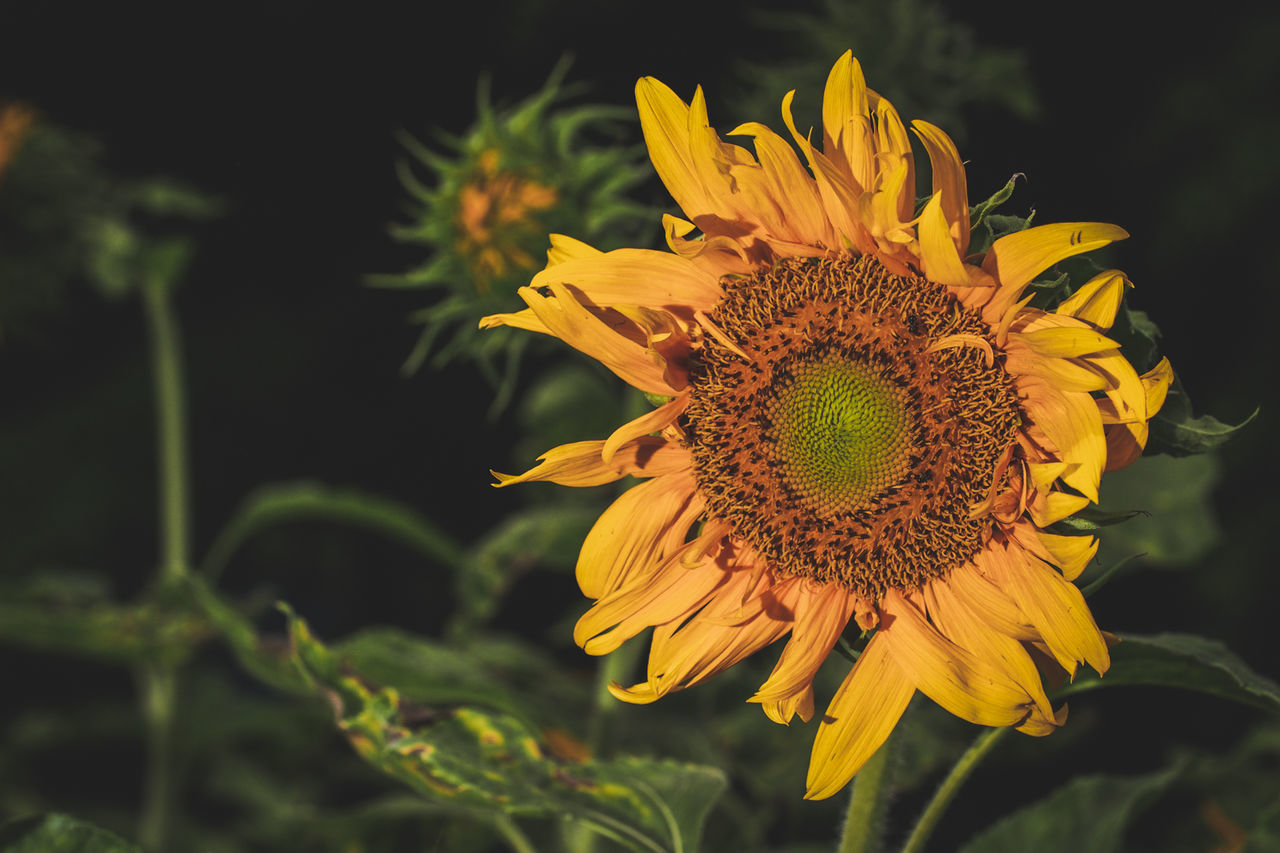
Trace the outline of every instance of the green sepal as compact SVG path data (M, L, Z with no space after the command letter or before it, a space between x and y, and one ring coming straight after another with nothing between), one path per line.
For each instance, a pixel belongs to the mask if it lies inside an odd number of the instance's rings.
M1018 177L1025 179L1025 175L1018 173L1011 177L1006 184L987 199L970 208L970 226L971 230L979 228L990 214L1010 199L1015 189Z
M0 826L0 853L141 853L141 848L113 833L65 814L57 813L46 813L9 821Z
M1056 691L1054 697L1059 698L1100 688L1141 685L1183 688L1204 693L1280 715L1280 685L1255 672L1219 641L1188 634L1165 633L1156 635L1121 635L1119 644L1111 648L1111 667L1102 678L1091 670L1081 669L1073 682Z
M1183 770L1179 764L1166 770L1138 777L1087 776L1076 778L1046 798L1003 818L961 848L962 853L1077 853L1084 850L1093 853L1110 853L1121 850L1126 829L1136 814L1171 786Z
M1139 516L1146 516L1151 514L1144 510L1114 511L1106 511L1093 506L1088 506L1073 515L1052 524L1045 529L1049 532L1060 535L1083 535L1090 534L1102 528L1122 523Z
M1243 421L1235 425L1223 423L1211 415L1193 416L1191 403L1179 379L1175 376L1161 410L1150 422L1150 436L1145 453L1163 453L1173 456L1184 456L1204 453L1222 446L1250 423L1259 413L1260 409L1256 409Z
M316 693L326 698L334 711L336 723L357 753L372 766L430 800L455 804L495 817L562 818L581 823L632 850L694 852L706 814L727 783L721 770L664 760L621 758L606 761L557 757L543 734L516 715L473 705L421 705L406 700L395 686L372 686L313 636L305 622L281 603L289 624L293 662Z

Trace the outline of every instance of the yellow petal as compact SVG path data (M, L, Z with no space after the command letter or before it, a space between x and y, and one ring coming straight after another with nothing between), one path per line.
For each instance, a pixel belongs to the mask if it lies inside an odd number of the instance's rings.
M848 50L836 62L827 78L823 99L824 152L830 156L840 149L851 173L857 179L867 171L866 164L872 160L872 152L867 150L865 138L853 139L850 129L866 122L869 112L865 79L860 65ZM869 181L859 180L863 188L869 188Z
M1106 644L1079 589L1045 564L1015 544L1005 548L994 549L986 565L991 568L995 581L1010 594L1021 610L1042 636L1045 644L1059 664L1071 675L1075 673L1078 662L1085 661L1102 675L1109 666L1109 655Z
M617 304L634 305L686 314L696 310L710 311L724 296L718 280L685 258L670 253L644 249L619 249L595 256L574 258L543 270L534 276L530 286L536 288L551 285L570 284L580 291L596 306L607 307Z
M915 686L888 652L882 634L876 634L869 642L828 707L815 738L808 771L806 799L822 799L832 796L847 784L890 735L915 692Z
M981 725L1005 726L1019 724L1026 716L1031 697L1006 674L993 665L949 641L927 622L915 605L892 588L884 597L880 632L877 636L883 635L889 653L920 690L952 714Z
M479 328L483 330L500 326L507 326L550 335L554 334L540 318L529 308L518 312L496 314L483 317L479 322Z
M672 397L677 391L665 377L666 367L653 358L648 348L631 340L583 306L563 285L554 284L550 286L553 298L546 297L531 287L520 288L519 294L550 332L568 344L598 361L625 381L642 391Z
M1129 234L1118 226L1102 223L1086 223L1077 222L1042 225L1006 235L994 242L982 266L1000 281L1002 287L1017 290L1029 283L1041 272L1063 259L1100 248L1114 241L1127 238Z
M553 233L550 237L551 247L547 250L548 268L574 259L601 256L603 252L578 239L566 235Z
M636 83L636 96L642 131L654 167L671 196L693 221L712 211L712 205L700 178L690 150L689 131L689 107L669 87L652 77L643 77Z
M1097 404L1088 394L1060 391L1045 381L1024 376L1016 381L1017 386L1024 396L1023 407L1029 413L1034 424L1039 427L1054 445L1060 460L1075 465L1062 474L1062 480L1094 502L1098 501L1098 487L1106 457L1106 441Z
M495 486L500 487L533 481L548 481L567 486L586 487L613 482L629 474L642 477L650 477L687 470L692 466L692 458L687 449L661 438L644 435L617 446L609 461L601 456L605 443L597 440L577 442L557 447L538 457L540 464L520 475L510 475L491 472L499 481Z
M636 438L660 431L672 423L685 411L690 401L689 394L683 394L615 430L603 444L601 451L601 458L607 464L619 449Z
M790 145L765 125L753 122L740 125L729 134L752 136L769 194L784 216L784 221L787 228L784 236L792 241L814 245L827 245L832 236L813 177L805 170Z
M970 225L966 178L964 166L954 143L946 133L928 122L917 120L912 122L913 129L924 144L930 160L932 175L932 195L941 197L942 212L954 239L958 253L962 257L967 252L970 236Z
M1126 288L1132 286L1122 273L1117 270L1109 270L1095 276L1056 308L1056 313L1060 315L1072 316L1099 329L1109 329L1112 325L1123 299Z
M1106 350L1118 349L1119 344L1092 329L1081 327L1047 328L1025 333L1012 333L1009 339L1019 339L1041 356L1063 358L1081 356Z
M847 625L854 609L855 597L837 583L819 584L802 584L792 635L769 678L748 701L776 703L793 696L808 686Z
M970 281L950 232L943 210L941 193L935 193L926 206L920 217L919 236L921 263L925 277L934 282L947 285L968 285Z
M684 472L656 478L629 489L602 513L584 540L576 568L577 579L584 594L591 598L599 598L620 587L628 578L651 571L663 557L685 540L685 534L704 506L689 472Z
M603 655L614 651L624 642L647 628L684 619L696 612L727 579L727 573L709 559L696 567L686 567L681 561L682 551L696 547L694 543L689 543L673 554L654 572L635 578L629 583L599 600L575 625L574 641L590 655Z
M1031 658L1018 640L996 629L983 612L972 609L964 599L953 592L946 581L934 581L923 589L931 621L946 638L984 662L995 667L1010 678L1023 689L1035 704L1035 710L1042 719L1053 720L1053 710L1045 691L1039 672Z

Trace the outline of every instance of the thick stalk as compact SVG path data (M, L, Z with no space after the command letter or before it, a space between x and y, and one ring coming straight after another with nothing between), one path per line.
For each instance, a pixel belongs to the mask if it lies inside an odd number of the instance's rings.
M172 306L170 281L155 275L143 284L142 293L151 344L155 397L159 528L159 559L157 593L161 596L189 573L189 473L187 459L187 429L180 335L176 316ZM160 853L168 849L175 785L173 766L173 735L177 688L176 668L171 662L162 661L146 666L141 673L142 708L146 724L147 758L138 839L144 850Z
M964 783L978 765L1008 731L1009 727L995 727L980 735L956 763L931 800L918 820L901 853L921 853L939 820Z
M855 777L837 853L880 853L886 813L890 796L896 737L892 735L863 766Z

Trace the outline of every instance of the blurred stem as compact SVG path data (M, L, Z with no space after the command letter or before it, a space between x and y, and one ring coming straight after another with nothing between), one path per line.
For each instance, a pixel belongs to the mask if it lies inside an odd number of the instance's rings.
M163 596L189 574L189 475L187 459L187 430L180 333L172 302L172 277L152 272L143 283L142 292L151 345L155 399L159 516L159 575L156 593ZM173 735L177 688L176 666L165 660L145 667L141 675L142 706L146 725L147 759L138 839L145 851L167 851L175 785L173 769Z
M645 643L633 639L611 653L601 658L598 665L594 699L586 735L586 745L591 758L601 758L607 738L609 720L616 714L621 703L608 690L610 683L626 681ZM575 822L564 824L564 849L570 853L593 853L598 834L584 824Z
M495 821L495 827L516 853L537 853L536 849L528 838L511 819L504 815L500 815Z
M181 339L176 316L172 306L170 281L153 276L143 287L144 302L151 340L156 414L159 508L160 518L160 577L163 585L185 577L189 568L189 473L187 459L187 429L181 357Z
M898 737L892 733L889 738L863 766L855 776L839 847L837 853L878 853L882 846L882 836L890 791L890 784Z
M980 735L956 763L931 800L918 820L901 853L921 853L936 825L959 790L977 766L1010 729L1006 727L992 728Z

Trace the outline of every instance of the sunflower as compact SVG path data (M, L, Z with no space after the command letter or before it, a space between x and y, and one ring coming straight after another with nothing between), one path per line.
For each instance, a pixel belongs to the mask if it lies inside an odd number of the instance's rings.
M951 139L931 123L912 122L931 166L932 194L917 208L911 138L892 105L866 86L859 64L846 52L830 72L824 92L820 149L795 127L787 94L781 113L808 170L789 143L760 123L743 124L728 134L752 139L755 152L725 142L711 129L701 88L688 104L652 77L639 80L636 100L654 168L689 219L663 218L669 252L633 249L604 252L554 234L547 267L519 292L528 309L484 318L482 327L505 325L559 337L662 404L604 439L555 447L524 475L496 475L500 486L539 479L578 487L641 478L602 513L583 544L575 572L583 593L597 601L576 625L575 639L589 654L607 654L638 633L653 628L646 681L610 690L621 700L644 704L707 679L789 634L775 668L751 700L779 724L814 715L813 678L852 620L869 639L821 718L810 762L807 797L826 798L844 786L890 734L917 689L964 720L1044 736L1065 722L1067 708L1053 708L1042 679L1073 676L1081 662L1102 673L1109 667L1108 645L1074 581L1098 549L1095 537L1050 533L1047 528L1097 501L1100 476L1137 458L1172 376L1167 360L1141 377L1107 335L1129 283L1117 270L1100 273L1051 311L1031 307L1030 281L1054 263L1128 236L1114 224L1047 224L1001 236L985 252L970 253L971 216L963 164Z

